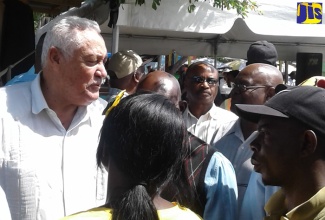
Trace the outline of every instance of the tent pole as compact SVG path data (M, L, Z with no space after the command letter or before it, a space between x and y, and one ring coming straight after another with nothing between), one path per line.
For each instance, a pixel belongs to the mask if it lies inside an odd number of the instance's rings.
M217 56L218 52L217 54L218 50L217 50L219 39L220 39L220 35L216 35L218 36L214 39L213 44L213 49L214 49L213 53L214 63L214 67L217 68Z
M119 26L115 25L113 29L112 41L112 45L111 50L112 55L118 52L119 40Z
M288 61L285 61L285 84L288 83Z

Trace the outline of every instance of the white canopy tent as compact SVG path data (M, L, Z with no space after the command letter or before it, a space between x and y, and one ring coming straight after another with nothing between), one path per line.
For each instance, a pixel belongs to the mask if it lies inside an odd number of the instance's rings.
M147 4L140 6L134 4L134 0L130 3L121 5L116 31L118 45L114 45L120 50L125 49L132 49L141 54L161 55L168 54L173 50L182 55L213 56L223 56L241 58L245 59L248 48L251 43L258 40L266 40L274 43L278 51L280 60L295 61L297 52L305 52L322 53L325 49L325 24L312 25L296 23L297 1L271 0L257 0L261 14L250 12L247 18L243 19L238 16L234 10L222 10L214 8L208 1L196 2L197 7L195 11L191 13L187 12L188 0L163 0L157 10L152 10L150 0L147 0ZM112 47L112 29L108 27L108 4L104 5L101 0L87 0L79 9L70 10L61 16L74 15L93 17L101 23L102 34L110 52ZM37 40L47 29L46 25L37 32Z
M139 6L132 4L125 4L120 7L119 19L117 24L119 36L119 50L126 49L132 49L141 54L167 54L174 50L181 55L224 56L246 58L246 51L251 43L258 40L266 40L275 44L279 54L279 59L295 61L297 52L312 52L322 53L325 48L325 24L320 24L316 25L300 24L296 23L297 2L293 1L285 1L275 0L271 1L263 0L258 0L259 9L263 14L259 15L258 13L254 12L249 13L247 18L243 19L238 17L235 11L231 10L222 10L214 8L210 5L209 1L196 3L198 8L192 13L188 13L187 9L189 2L184 0L164 0L156 11L151 8L151 4ZM108 47L111 48L112 44L112 29L107 26L108 20L101 25L102 32Z

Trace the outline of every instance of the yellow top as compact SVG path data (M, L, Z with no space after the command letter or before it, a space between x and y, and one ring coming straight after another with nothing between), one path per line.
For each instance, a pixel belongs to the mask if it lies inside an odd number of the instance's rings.
M202 220L202 218L198 215L193 212L189 209L181 206L177 203L173 203L174 205L173 207L166 209L158 210L158 215L160 220L174 220L178 219L183 220ZM112 215L112 209L104 207L97 207L99 208L94 208L87 211L81 212L62 218L61 220L80 220L85 219L102 220L106 220L111 219Z

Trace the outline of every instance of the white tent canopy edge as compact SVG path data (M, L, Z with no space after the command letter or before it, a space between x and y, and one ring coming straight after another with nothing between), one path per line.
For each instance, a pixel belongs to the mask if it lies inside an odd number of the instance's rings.
M164 0L156 11L152 9L150 4L139 6L132 4L124 5L120 10L120 14L118 24L120 36L119 43L119 49L133 49L139 53L152 54L168 54L171 50L175 50L182 55L190 55L213 56L215 52L220 56L226 56L242 58L246 59L246 51L251 43L258 40L266 40L275 44L279 54L279 59L284 60L296 60L296 52L305 52L322 53L325 48L325 24L315 25L297 24L296 19L297 2L291 1L282 1L276 0L274 1L258 0L259 8L263 13L262 16L254 12L249 13L247 18L243 19L238 17L234 11L221 10L213 7L207 2L199 2L197 9L194 13L187 13L188 2L181 0ZM101 25L102 32L109 49L111 45L111 36L112 30L107 27L108 20Z
M245 59L247 49L252 42L259 40L266 40L275 44L281 60L296 60L296 52L305 52L322 53L325 48L325 24L316 25L296 24L296 18L297 2L276 0L271 1L265 0L258 0L259 8L264 14L260 15L251 11L245 19L239 18L234 10L222 10L212 7L209 1L198 2L196 11L192 13L187 12L188 1L182 0L163 0L157 10L153 10L150 3L140 6L133 4L127 4L121 5L118 23L119 31L119 50L126 49L132 49L141 54L151 54L155 55L168 54L175 49L179 55L214 56L224 56L241 58ZM112 29L107 27L108 5L99 0L88 0L78 9L73 9L59 16L75 15L95 18L101 25L101 30L109 51L112 46ZM47 25L37 31L36 40L48 29Z

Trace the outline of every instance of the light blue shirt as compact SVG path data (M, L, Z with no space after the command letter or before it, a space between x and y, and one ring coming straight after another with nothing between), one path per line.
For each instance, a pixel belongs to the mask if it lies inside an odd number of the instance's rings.
M253 153L249 145L243 144L244 139L240 125L240 120L237 120L230 129L213 147L222 153L232 164L234 168L236 175L238 190L238 211L240 209L244 195L246 191L250 176L253 169L253 166L250 161Z
M261 174L254 171L253 171L250 178L249 182L248 187L245 194L240 212L239 220L259 220L264 218L265 216L264 206L272 195L277 191L281 188L280 187L274 186L266 186L263 184Z
M36 78L37 74L36 75L34 65L26 72L16 76L12 79L6 83L6 86L15 84L24 82L28 82L34 80Z
M207 201L205 207L204 214L203 216L204 220L235 220L237 212L237 186L235 172L232 165L229 160L225 157L219 152L215 152L212 156L208 165L205 176L205 186L207 194L206 197Z

